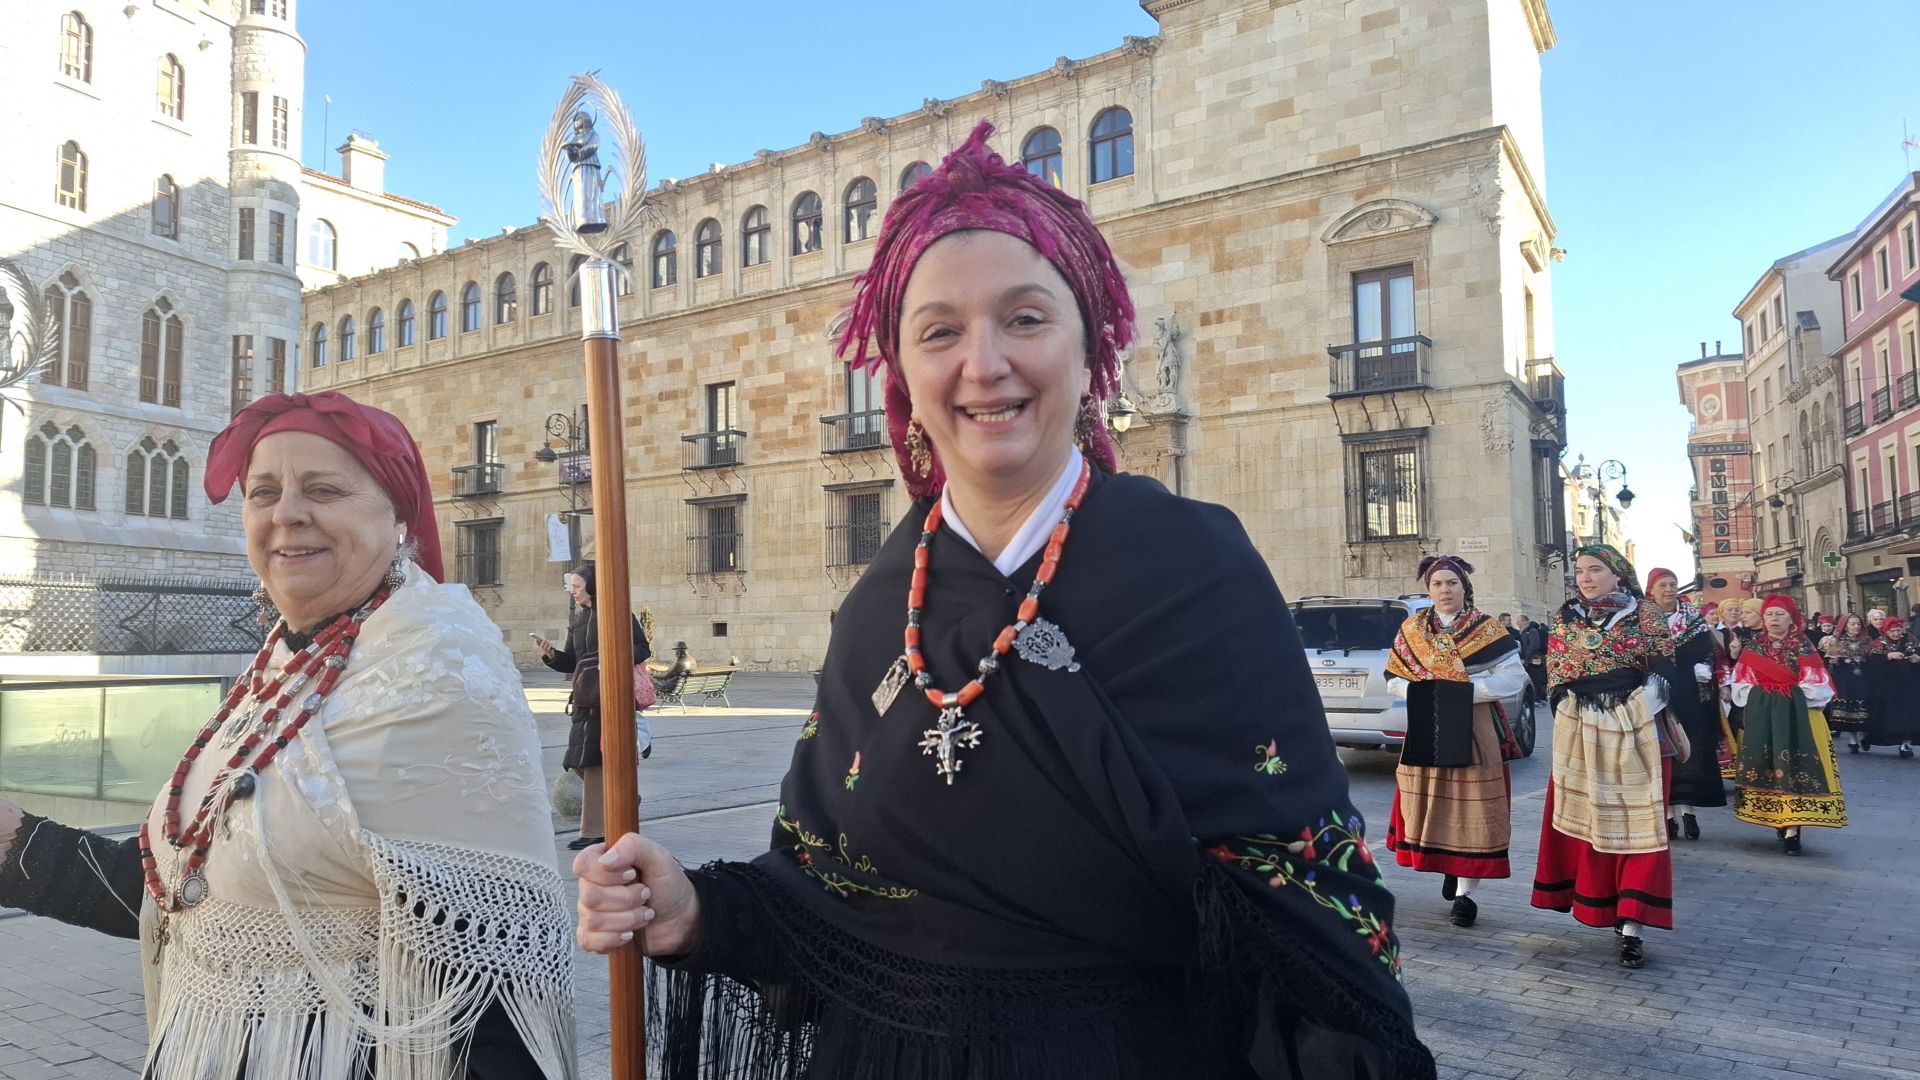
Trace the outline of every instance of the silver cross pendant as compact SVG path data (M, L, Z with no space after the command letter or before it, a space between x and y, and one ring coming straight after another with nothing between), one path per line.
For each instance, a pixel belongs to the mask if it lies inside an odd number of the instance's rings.
M923 739L919 745L925 756L936 756L936 771L950 787L963 765L958 753L959 749L972 749L978 747L983 731L976 722L964 719L962 709L956 705L941 710L937 727L923 731Z

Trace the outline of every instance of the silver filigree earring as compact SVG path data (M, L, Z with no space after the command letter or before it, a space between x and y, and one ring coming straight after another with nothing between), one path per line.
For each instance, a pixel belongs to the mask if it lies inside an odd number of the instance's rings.
M271 629L281 621L281 614L263 582L251 594L251 598L258 608L257 620L263 629Z
M403 548L395 557L383 578L383 585L390 592L397 590L404 585L406 578L405 565L408 559L408 552Z

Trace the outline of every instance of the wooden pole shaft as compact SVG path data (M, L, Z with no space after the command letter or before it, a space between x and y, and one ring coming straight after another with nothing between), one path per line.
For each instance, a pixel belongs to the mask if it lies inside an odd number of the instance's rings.
M637 759L627 513L618 338L594 337L584 341L596 550L596 606L601 667L601 717L606 836L611 840L638 830ZM631 944L612 953L609 962L613 1080L646 1080L644 931Z

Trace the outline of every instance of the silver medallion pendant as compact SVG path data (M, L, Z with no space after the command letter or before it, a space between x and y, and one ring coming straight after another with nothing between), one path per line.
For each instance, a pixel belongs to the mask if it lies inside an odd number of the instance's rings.
M870 697L878 715L885 716L911 677L907 658L904 654L893 662Z
M1014 649L1021 658L1031 663L1056 671L1078 672L1082 667L1074 660L1075 650L1059 626L1044 619L1035 619L1015 637Z
M963 765L958 753L960 749L978 748L983 732L978 723L964 719L962 709L957 706L941 709L937 727L923 731L923 739L919 745L925 756L936 756L936 771L950 787Z
M261 702L257 699L250 702L242 709L236 712L224 726L220 741L221 748L227 749L236 745L244 738L261 708Z
M210 894L210 888L204 875L199 869L187 874L181 882L179 893L180 903L187 908L194 908L204 902Z

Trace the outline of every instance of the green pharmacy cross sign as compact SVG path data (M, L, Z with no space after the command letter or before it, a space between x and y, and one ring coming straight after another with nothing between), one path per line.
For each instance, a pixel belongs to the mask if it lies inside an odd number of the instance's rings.
M1832 569L1838 569L1843 563L1845 559L1836 552L1830 551L1822 558L1827 566Z

